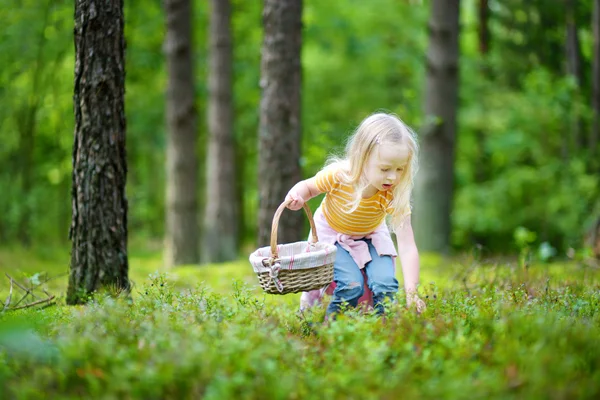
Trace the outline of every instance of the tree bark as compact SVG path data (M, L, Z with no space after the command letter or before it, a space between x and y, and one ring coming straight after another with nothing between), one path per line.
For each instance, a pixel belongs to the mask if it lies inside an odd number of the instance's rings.
M204 221L203 250L202 258L204 262L224 262L237 258L238 218L237 205L235 145L233 133L232 68L231 0L211 0L209 64L209 92L208 111L209 145L207 155L207 195Z
M583 80L582 57L578 31L578 27L576 19L575 0L566 0L566 26L565 45L566 67L566 73L574 78L578 87L581 87ZM583 122L578 114L573 117L571 136L565 134L563 146L563 156L566 161L569 157L571 146L577 150L585 146L585 140L582 134L583 128Z
M165 262L167 266L175 266L185 264L194 264L199 262L198 190L198 159L196 151L197 135L197 117L195 105L195 94L194 67L192 53L192 30L191 26L192 12L191 0L164 0L166 19L166 37L165 48L168 74L166 106L167 122L167 154L166 223Z
M478 31L478 36L479 52L481 64L480 70L483 77L487 80L491 76L487 58L490 48L490 35L489 22L490 12L488 0L479 0L478 9L479 20ZM478 149L478 153L476 161L475 182L483 182L487 180L489 176L488 168L489 158L486 149L486 132L481 128L477 128L474 133ZM485 98L481 98L481 102L484 114L487 112L485 105Z
M578 27L576 19L575 4L575 0L566 0L566 33L565 40L566 64L566 70L569 75L573 76L578 86L581 86L583 79L582 61L581 50L578 32Z
M479 53L482 55L486 55L489 53L490 45L490 40L489 17L490 13L489 4L489 0L479 0L478 8L479 20L478 31L478 35Z
M420 250L443 252L449 250L451 227L451 216L454 185L454 173L456 122L458 103L459 27L459 0L433 0L431 17L429 23L429 48L427 54L427 67L425 101L424 107L426 124L421 134L421 165L415 188L415 232Z
M77 0L75 4L75 67L74 90L75 135L73 152L72 219L70 234L72 249L67 304L76 304L84 302L88 295L103 287L116 291L129 291L127 243L127 202L125 194L127 169L126 158L126 124L124 106L125 63L124 53L125 47L123 9L123 0L114 0L99 2L92 0Z
M299 164L301 136L300 104L301 86L302 0L265 0L263 12L264 34L261 57L261 86L262 92L260 108L259 139L259 191L258 244L262 246L269 243L272 218L275 211L291 187L302 178ZM301 212L289 213L281 217L278 233L279 243L291 243L301 239L303 228Z

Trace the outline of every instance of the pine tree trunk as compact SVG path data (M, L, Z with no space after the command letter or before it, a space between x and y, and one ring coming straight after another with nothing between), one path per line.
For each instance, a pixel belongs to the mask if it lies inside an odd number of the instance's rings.
M259 193L258 246L268 245L270 239L271 224L274 212L284 199L287 192L301 177L299 161L301 137L300 105L301 87L301 72L302 0L265 0L263 12L264 37L262 46L261 69L261 82L262 94L260 108L259 147ZM300 240L302 236L303 218L302 211L296 212L287 211L280 219L278 238L279 243L289 243Z
M582 59L581 52L575 8L575 0L566 0L566 39L565 43L566 61L566 69L568 74L573 76L577 84L580 86L583 80Z
M576 19L575 0L567 0L565 5L566 7L566 26L565 45L566 67L566 73L574 78L578 87L581 87L583 80L582 57L578 31L578 27ZM583 122L579 116L575 115L572 121L571 135L565 135L563 139L563 158L568 159L572 146L577 150L585 145L584 135L582 135L583 127Z
M204 262L224 262L237 258L238 213L237 206L235 145L233 133L232 72L231 0L211 0L209 67L209 80L208 123L210 139L207 155L207 192L203 238L203 252L202 257Z
M92 0L77 0L75 4L75 68L74 91L75 135L73 152L72 219L70 235L72 247L67 303L76 304L84 302L87 295L103 287L113 290L129 290L127 244L127 201L125 195L127 169L126 158L126 124L124 106L125 60L124 56L125 42L123 28L123 0L112 0L99 3Z
M490 13L489 4L489 0L479 0L478 9L479 18L478 33L478 37L479 51L480 55L486 55L489 53L490 45L490 40L489 17Z
M165 262L169 267L185 264L194 264L199 262L199 241L197 179L198 160L196 151L197 133L197 119L195 106L194 71L192 52L192 30L191 26L192 12L191 0L165 0L166 26L166 39L165 46L168 76L166 105L167 123L167 173Z
M479 0L478 9L479 18L478 33L479 54L481 63L480 71L483 77L487 80L490 76L490 71L487 58L490 47L490 37L489 20L490 12L488 0ZM475 182L483 182L487 180L489 176L488 168L489 158L486 149L486 132L481 128L477 128L474 132L478 150L476 162ZM485 98L480 99L484 113L487 112L485 105Z
M415 187L415 232L420 250L444 252L449 249L451 228L451 217L454 182L453 176L454 172L456 125L458 102L459 24L459 0L433 0L429 28L429 47L427 55L427 67L425 101L424 108L426 119L426 125L421 133L421 164Z

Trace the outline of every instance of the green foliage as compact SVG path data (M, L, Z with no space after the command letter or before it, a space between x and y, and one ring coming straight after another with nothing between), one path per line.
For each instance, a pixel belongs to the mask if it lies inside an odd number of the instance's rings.
M454 236L457 245L464 245L475 239L495 249L513 250L510 241L506 240L519 225L538 233L540 241L548 241L559 248L580 247L582 234L600 211L599 195L600 175L591 168L587 149L579 144L573 130L578 121L589 121L589 108L570 79L555 79L548 71L538 70L527 76L523 91L501 90L491 84L478 86L467 84L470 90L478 91L483 97L480 105L464 111L462 115L462 135L459 142L459 155L457 161L458 188L454 218L455 227Z
M306 313L297 313L297 296L266 296L257 292L255 280L251 287L237 279L227 289L216 289L192 277L184 288L170 275L153 273L138 287L134 303L98 297L88 307L58 307L0 316L0 383L10 398L147 398L245 398L308 398L323 399L346 398L593 398L599 395L597 383L600 378L600 352L596 343L600 330L599 271L572 265L531 266L526 272L509 264L486 265L474 261L467 269L459 259L428 268L440 280L420 288L429 308L420 316L405 310L403 298L389 308L385 320L351 310L334 322L323 323L323 307ZM246 263L237 266L237 277L252 269Z
M477 1L462 1L459 122L456 173L457 188L453 213L453 243L458 250L480 245L494 251L516 251L512 235L519 225L537 233L539 243L548 242L561 256L568 247L580 248L580 240L592 217L600 212L598 170L593 168L584 142L590 128L591 6L579 1L575 15L579 24L584 80L580 89L563 73L564 5L553 0L490 2L491 51L484 57L479 53ZM29 238L33 244L66 244L71 214L70 192L73 131L73 25L72 3L61 1L8 1L0 12L0 23L7 28L0 33L0 192L0 241L12 243ZM351 129L367 114L380 109L395 112L418 131L423 124L422 107L429 2L374 0L368 2L333 0L325 2L311 1L304 2L302 121L304 176L311 176L322 166L328 154L340 152ZM162 50L165 26L162 8L158 2L148 3L126 2L126 96L129 220L130 236L135 243L162 237L164 228L165 152L164 94L167 75ZM253 243L258 201L256 169L260 92L261 2L233 0L235 134L237 142L238 173L245 242ZM194 2L194 39L199 134L198 155L204 160L206 136L208 2ZM200 198L205 199L204 168L201 160Z

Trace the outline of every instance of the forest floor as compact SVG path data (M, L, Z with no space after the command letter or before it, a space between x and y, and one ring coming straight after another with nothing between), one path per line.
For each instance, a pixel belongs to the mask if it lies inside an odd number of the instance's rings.
M99 297L86 306L66 306L63 301L68 281L69 250L56 248L32 252L18 248L4 248L0 250L0 310L10 295L10 276L26 289L34 287L35 298L22 299L21 305L55 296L52 301L0 314L0 398L30 399L49 398L237 399L446 398L598 398L600 394L600 269L591 263L575 262L533 263L526 268L511 260L478 260L469 255L446 258L423 254L420 293L429 307L421 316L407 309L401 292L397 304L390 306L385 319L352 310L336 320L325 323L323 306L306 313L298 312L299 295L272 296L261 293L248 259L219 265L187 266L165 270L157 250L131 251L129 255L130 277L134 285L131 300ZM23 296L25 290L13 285L10 308Z

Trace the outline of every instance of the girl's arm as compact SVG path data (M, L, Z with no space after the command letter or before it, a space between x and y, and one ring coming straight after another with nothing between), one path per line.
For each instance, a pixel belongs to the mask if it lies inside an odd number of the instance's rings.
M417 286L419 282L420 268L419 253L414 238L410 215L405 217L403 222L395 228L399 256L401 263L404 279L404 286L406 294L407 305L410 307L415 304L419 313L425 310L425 303L418 297L417 290Z
M294 200L288 206L289 209L294 210L298 210L302 207L305 202L323 192L317 188L315 181L315 177L311 177L311 178L301 181L292 187L286 196L286 200Z

